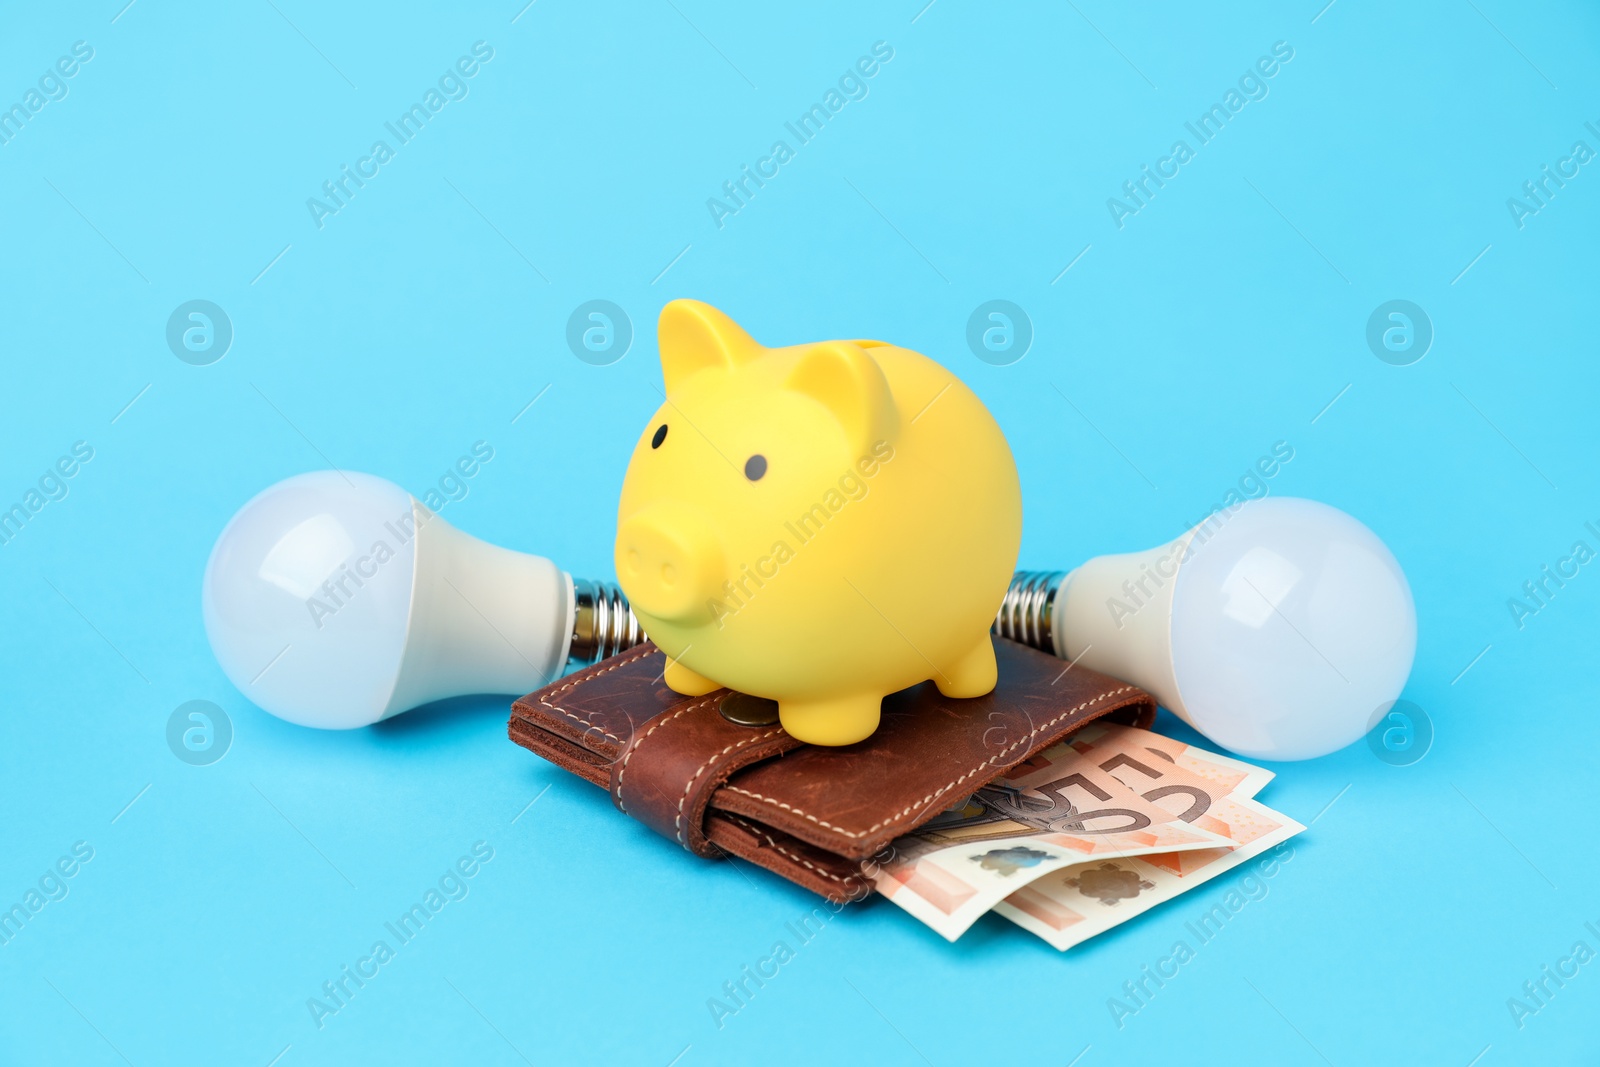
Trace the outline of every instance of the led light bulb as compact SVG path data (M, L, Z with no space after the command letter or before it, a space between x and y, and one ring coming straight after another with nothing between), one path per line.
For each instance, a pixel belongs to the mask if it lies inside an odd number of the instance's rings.
M1308 759L1334 751L1362 737L1379 713L1399 697L1412 665L1416 644L1416 614L1408 583L1395 557L1371 530L1343 511L1310 500L1266 497L1214 515L1173 542L1143 552L1097 557L1068 574L1019 572L1000 610L994 631L1140 686L1210 739L1244 756L1276 760Z
M246 504L221 532L207 564L202 593L204 623L213 652L229 679L258 706L287 721L320 728L355 728L444 697L478 693L524 694L558 677L568 662L593 662L645 639L619 590L606 584L573 579L548 560L490 545L452 527L400 487L372 475L323 471L294 476L265 490Z

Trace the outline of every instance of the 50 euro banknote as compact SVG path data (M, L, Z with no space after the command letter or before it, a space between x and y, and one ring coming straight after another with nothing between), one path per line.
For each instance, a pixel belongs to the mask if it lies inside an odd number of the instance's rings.
M1191 850L1078 864L1049 872L996 903L993 910L1064 951L1233 869L1304 830L1303 825L1249 798L1224 798L1208 819L1211 826L1225 828L1240 844L1224 848Z
M1104 748L1083 751L1065 742L1035 756L912 833L895 840L887 855L866 870L879 892L949 940L955 940L988 910L1034 880L1089 860L1104 862L1148 855L1180 855L1190 851L1224 851L1240 842L1199 820L1211 808L1215 789L1187 770L1146 752L1137 769L1124 762L1102 767L1115 754ZM1143 793L1123 779L1144 784Z
M1204 750L1155 732L1103 721L1089 724L1061 743L1071 747L1137 790L1142 786L1158 787L1163 773L1184 774L1188 779L1203 782L1209 794L1216 797L1252 798L1275 777L1274 772L1233 758Z
M999 901L992 909L1064 951L1237 867L1304 830L1303 825L1253 799L1256 793L1274 776L1269 770L1190 746L1166 736L1126 726L1095 723L1062 743L1149 800L1187 806L1182 816L1192 824L1230 838L1235 844L1224 848L1188 850L1077 864L1050 872Z

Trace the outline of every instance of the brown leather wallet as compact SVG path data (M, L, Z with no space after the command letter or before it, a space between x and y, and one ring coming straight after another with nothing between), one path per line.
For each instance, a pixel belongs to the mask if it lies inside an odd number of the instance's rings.
M1155 699L1140 689L1008 640L995 638L1000 680L991 695L974 699L946 698L929 682L886 697L879 729L864 742L837 748L809 746L792 739L778 724L746 726L731 719L760 720L763 703L725 689L693 699L673 692L661 680L666 657L648 643L591 666L515 702L509 724L510 739L609 791L616 806L701 857L740 856L838 903L863 897L872 889L868 871L893 840L968 797L981 786L1090 721L1115 713L1120 720L1147 727L1155 717Z

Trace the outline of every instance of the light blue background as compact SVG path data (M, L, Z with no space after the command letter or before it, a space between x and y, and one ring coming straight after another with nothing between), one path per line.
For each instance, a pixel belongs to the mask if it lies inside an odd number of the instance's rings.
M1594 806L1596 577L1589 566L1519 631L1506 602L1597 523L1594 320L1600 164L1591 163L1519 230L1505 202L1600 123L1600 11L1575 0L1527 7L1502 0L1191 5L804 4L783 13L700 0L590 6L562 0L336 10L301 0L8 5L0 15L0 103L16 100L79 39L95 56L0 153L0 499L7 507L80 438L96 456L1 552L0 903L10 904L79 839L95 856L0 954L0 1060L9 1063L672 1063L1147 1063L1580 1063L1599 1050L1600 962L1591 963L1519 1031L1505 1003L1600 921ZM507 742L505 699L465 699L357 733L316 733L267 717L230 686L208 653L197 596L208 548L231 513L264 485L330 463L391 478L419 495L479 439L496 453L445 517L476 535L609 578L615 495L631 445L658 400L654 314L683 294L721 305L770 345L854 335L892 339L950 365L989 403L1015 448L1027 503L1022 565L1053 568L1175 536L1281 439L1296 450L1271 491L1326 500L1362 518L1392 546L1414 584L1421 638L1408 696L1432 717L1438 738L1420 764L1388 767L1364 745L1280 771L1262 799L1313 825L1257 901L1119 1031L1105 1003L1234 883L1226 878L1065 955L992 916L951 946L884 901L846 911L719 1031L705 1004L817 901L757 868L696 860L613 810L606 796ZM469 890L319 1031L307 1002L477 840L495 849ZM341 213L317 229L304 204L479 39L495 58ZM880 39L895 58L720 231L704 204ZM1120 231L1105 204L1279 40L1295 58ZM199 769L175 760L163 737L168 714L191 698L218 702L237 731L225 760ZM570 311L596 297L626 308L637 339L614 366L580 363L563 340ZM966 349L967 315L995 297L1025 307L1037 335L1025 359L995 368ZM1391 367L1365 345L1368 314L1393 297L1424 306L1437 334L1420 363ZM195 297L226 308L236 339L220 363L188 366L165 346L168 314Z

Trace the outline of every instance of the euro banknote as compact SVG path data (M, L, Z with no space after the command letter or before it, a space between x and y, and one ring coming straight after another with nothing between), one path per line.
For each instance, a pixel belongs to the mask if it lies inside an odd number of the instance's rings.
M1305 829L1302 825L1253 798L1273 776L1270 771L1154 733L1120 725L1095 723L1075 734L1065 744L1152 802L1186 806L1183 817L1192 824L1233 839L1235 844L1227 848L1188 850L1084 863L1050 872L997 902L993 910L1064 951L1239 866Z
M1078 864L1051 872L999 901L993 910L1046 940L1057 949L1066 950L1182 894L1246 862L1305 829L1299 823L1249 798L1226 798L1212 817L1213 825L1226 827L1241 843L1230 848L1194 850Z
M1100 753L1100 766L1110 762L1121 780L1137 788L1138 782L1132 760L1140 760L1153 767L1161 766L1150 760L1159 760L1207 783L1218 794L1251 799L1275 776L1274 772L1230 757L1200 749L1170 737L1150 731L1103 721L1092 723L1076 732L1064 743L1093 758L1095 751Z
M868 870L879 892L952 942L1003 899L1042 876L1091 860L1104 862L1148 855L1176 856L1192 850L1225 851L1240 842L1214 828L1224 824L1215 818L1202 825L1211 808L1213 790L1187 770L1145 753L1146 768L1133 771L1125 760L1108 769L1098 765L1115 755L1108 746L1083 751L1064 743L1033 757L909 835L896 839L888 855ZM1156 771L1160 782L1139 792L1121 779L1147 777Z
M879 892L953 942L990 909L1064 950L1244 863L1304 829L1298 823L1254 800L1274 772L1152 732L1118 724L1094 723L1015 768L914 832L895 841L888 855L869 872Z

